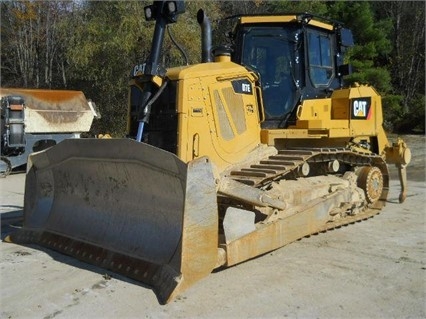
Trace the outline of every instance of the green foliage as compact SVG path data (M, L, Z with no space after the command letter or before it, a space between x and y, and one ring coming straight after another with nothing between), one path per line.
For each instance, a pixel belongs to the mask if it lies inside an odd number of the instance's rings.
M384 129L390 132L394 131L398 121L402 118L404 112L401 105L403 98L401 95L390 95L390 94L382 98L382 102L384 121Z
M372 67L370 68L366 68L361 72L359 71L354 73L349 76L347 76L346 81L350 83L354 83L356 82L362 84L367 84L371 85L382 94L382 95L392 91L391 81L391 77L389 71L384 68L376 67L376 68Z
M308 12L320 16L326 16L327 12L327 7L326 2L322 1L301 1L283 0L278 1L272 1L270 5L271 5L273 13L303 13Z
M426 116L425 111L425 107L426 103L424 94L417 94L415 99L411 100L409 107L409 112L404 114L397 119L395 126L395 131L402 133L420 133L425 134L425 120Z
M412 100L409 108L411 112L405 112L403 106L404 97L401 95L388 95L383 99L384 121L384 126L387 131L394 131L402 133L425 133L425 120L426 116L425 111L425 107L426 103L424 95L418 94L415 99Z
M350 2L346 1L339 1L329 5L329 12L332 17L343 22L353 32L356 44L348 53L347 59L349 59L355 71L356 72L345 80L349 83L357 82L372 85L382 94L386 93L392 90L391 79L388 69L380 67L380 61L391 52L392 46L388 38L391 26L388 20L378 20L375 18L369 2L365 1Z
M85 92L86 96L94 100L100 110L102 118L94 123L92 130L94 134L107 133L117 136L123 136L126 125L127 103L127 86L130 71L142 51L148 51L146 44L150 43L150 38L141 38L142 33L149 34L152 28L151 24L145 23L141 17L143 17L143 7L141 3L128 1L104 2L89 2L85 3L79 18L71 21L74 32L70 40L70 46L67 52L67 58L70 64L69 71L69 77L75 87Z

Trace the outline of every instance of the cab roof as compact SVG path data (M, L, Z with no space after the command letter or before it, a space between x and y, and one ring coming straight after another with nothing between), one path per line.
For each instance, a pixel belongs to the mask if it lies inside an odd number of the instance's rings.
M237 25L248 24L258 24L281 23L298 23L317 27L322 29L329 30L333 30L337 27L341 27L343 23L328 18L317 16L307 13L294 13L290 14L264 14L242 15L235 15L226 19L237 19Z

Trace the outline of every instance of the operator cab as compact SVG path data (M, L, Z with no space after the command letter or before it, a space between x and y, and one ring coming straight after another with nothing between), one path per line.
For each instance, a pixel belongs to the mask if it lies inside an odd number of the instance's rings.
M315 98L326 98L330 96L333 90L343 86L342 77L348 73L347 65L343 65L343 55L346 47L353 45L352 35L350 31L342 28L340 24L334 22L326 23L314 20L312 15L304 14L303 15L281 16L241 16L233 33L235 52L232 58L234 62L243 65L259 74L263 97L265 120L262 124L263 128L285 128L296 120L296 108L303 100Z

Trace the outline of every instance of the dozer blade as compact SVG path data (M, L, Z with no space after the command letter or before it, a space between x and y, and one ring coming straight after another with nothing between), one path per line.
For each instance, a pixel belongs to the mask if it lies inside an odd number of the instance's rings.
M125 275L153 287L160 303L166 303L195 282L209 274L216 265L218 253L218 222L216 192L211 164L205 157L186 164L172 154L149 145L125 139L69 139L43 152L32 154L26 179L24 206L24 227L8 239L17 243L35 243L73 256L79 259Z

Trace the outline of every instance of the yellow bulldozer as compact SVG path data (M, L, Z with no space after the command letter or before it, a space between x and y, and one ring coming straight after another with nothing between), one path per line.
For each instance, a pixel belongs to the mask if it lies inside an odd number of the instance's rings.
M145 18L156 22L150 55L144 64L135 67L130 80L128 138L66 140L51 148L31 155L26 178L23 227L7 239L13 242L38 244L135 279L154 288L160 303L166 303L215 269L234 265L276 249L306 236L370 218L384 208L389 188L388 164L396 164L401 175L401 203L406 197L406 167L410 160L410 150L402 140L389 143L382 125L383 119L381 97L372 86L361 85L344 86L343 77L350 73L350 66L344 63L345 51L353 45L352 33L340 23L308 14L234 16L235 26L231 33L231 45L213 46L210 21L201 9L197 14L202 36L202 63L166 69L160 65L165 29L185 11L183 1L154 1L145 11Z

